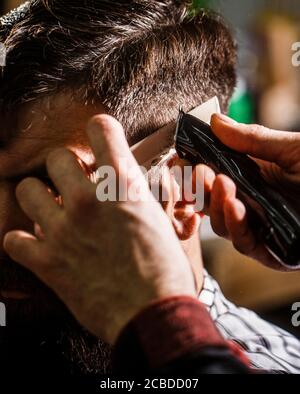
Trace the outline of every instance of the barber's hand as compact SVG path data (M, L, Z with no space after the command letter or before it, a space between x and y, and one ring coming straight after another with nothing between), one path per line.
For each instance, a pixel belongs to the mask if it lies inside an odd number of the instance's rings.
M300 133L271 130L262 126L238 124L226 116L217 114L212 117L211 125L214 133L224 144L233 149L252 156L260 166L265 179L287 197L294 206L294 208L299 210L300 186ZM278 262L257 239L255 235L249 227L245 206L236 196L236 187L232 180L223 175L215 176L212 170L203 167L206 181L205 188L206 192L210 197L207 212L210 216L213 229L218 235L231 240L238 251L272 268L285 270Z
M148 201L141 202L99 202L96 198L96 186L89 181L74 155L69 150L61 149L50 154L47 163L48 172L63 200L63 207L57 204L45 185L37 179L29 178L21 182L16 191L18 200L22 208L29 218L40 226L41 230L34 235L18 231L7 233L4 240L4 247L11 258L31 270L43 281L55 291L73 313L80 323L96 335L113 344L122 329L136 313L153 301L167 297L181 295L195 296L195 284L188 260L183 251L168 219L157 201L153 197L143 176L139 177L140 185ZM113 166L117 175L117 183L120 179L130 187L133 181L129 179L124 169L119 167L118 158L126 158L128 167L140 171L128 147L122 127L115 119L105 115L95 116L88 127L88 135L98 166Z

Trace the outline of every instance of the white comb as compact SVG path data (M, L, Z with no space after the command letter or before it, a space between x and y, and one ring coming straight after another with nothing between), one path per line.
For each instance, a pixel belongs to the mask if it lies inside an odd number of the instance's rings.
M171 122L165 126L130 148L137 161L139 165L149 169L154 160L160 156L164 152L169 148L171 148L174 144L174 139L176 124L176 122ZM217 113L221 113L219 101L217 97L215 97L200 105L188 113L194 116L206 123L210 124L212 114Z

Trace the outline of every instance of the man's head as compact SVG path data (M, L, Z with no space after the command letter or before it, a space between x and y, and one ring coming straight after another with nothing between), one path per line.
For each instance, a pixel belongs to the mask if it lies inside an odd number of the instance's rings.
M177 116L178 108L182 104L187 111L214 96L219 96L223 112L225 112L235 83L235 48L230 34L218 17L213 16L203 11L196 15L189 12L185 1L169 0L142 0L122 1L89 0L82 3L75 0L34 0L20 22L15 24L9 32L4 29L2 36L7 47L7 65L3 73L0 91L1 108L5 111L15 111L27 103L62 92L70 92L74 99L85 105L102 103L107 111L121 122L131 142L137 141Z
M175 118L180 105L189 110L216 95L220 100L222 109L225 113L235 82L235 47L229 32L218 18L205 12L196 15L189 12L185 2L173 0L158 1L152 0L115 1L95 0L80 2L73 0L32 0L19 20L13 22L9 29L3 27L0 33L1 40L5 43L7 52L6 65L2 71L0 90L0 116L2 121L0 159L0 240L8 230L16 228L33 231L33 224L27 219L18 206L14 194L15 186L24 176L35 175L46 181L45 161L49 152L57 147L64 146L74 151L88 166L94 164L85 134L85 124L93 114L107 112L114 116L123 124L129 143L133 144ZM0 289L5 296L17 298L21 294L13 294L11 290L29 293L36 292L36 296L26 301L29 311L34 309L36 316L40 319L39 303L42 296L45 321L51 316L56 316L58 301L50 303L54 297L30 274L9 260L3 253L0 269ZM65 311L62 306L58 321L62 322ZM34 313L29 313L29 321Z

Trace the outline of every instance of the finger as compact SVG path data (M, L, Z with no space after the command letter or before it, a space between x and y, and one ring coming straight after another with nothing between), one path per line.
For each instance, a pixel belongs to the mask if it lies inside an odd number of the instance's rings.
M246 207L244 205L241 201L235 198L231 198L225 201L224 210L225 224L228 231L233 244L238 251L244 254L249 255L254 252L254 251L257 246L257 241L250 228L248 223Z
M296 140L299 142L300 137L298 133L288 132L273 130L257 125L253 125L239 124L226 116L218 114L213 114L211 122L212 130L223 143L229 147L240 152L248 154L254 157L269 161L274 162L283 167L289 167L291 164L291 158L288 151L293 149Z
M285 268L276 260L262 243L258 240L256 238L252 230L249 226L246 209L243 203L237 199L231 198L226 201L224 208L224 213L226 226L229 232L229 235L236 250L245 255L257 261L259 261L267 267L277 270L285 271Z
M130 150L127 142L123 128L117 120L108 115L96 115L90 122L87 128L87 132L96 160L97 166L99 167L109 165L113 166L118 174L119 168L119 158L125 159L126 163L129 167L138 165Z
M22 209L27 216L34 222L38 223L45 232L50 224L60 212L60 207L56 203L51 194L43 183L37 179L33 178L27 178L18 185L16 189L16 193L17 199Z
M236 196L236 187L231 179L224 175L218 175L213 185L210 201L209 212L212 227L216 234L222 237L227 238L229 234L226 226L224 214L224 205L227 200Z
M66 149L61 148L50 153L47 159L47 171L58 191L61 195L65 206L71 203L75 196L83 191L87 192L93 190L92 184L88 178L88 174L84 172L84 170L79 163L74 153Z
M8 255L15 261L27 268L36 273L41 269L43 263L46 259L46 254L44 245L40 242L32 235L22 231L11 231L4 236L3 246Z
M250 256L253 260L261 262L262 264L271 269L278 271L286 272L290 270L284 267L284 265L279 262L268 250L265 246L264 244L260 243Z
M208 214L210 203L210 199L213 186L214 182L215 182L216 176L215 172L210 168L205 165L201 164L197 165L193 171L193 192L197 195L202 192L204 197L202 213Z

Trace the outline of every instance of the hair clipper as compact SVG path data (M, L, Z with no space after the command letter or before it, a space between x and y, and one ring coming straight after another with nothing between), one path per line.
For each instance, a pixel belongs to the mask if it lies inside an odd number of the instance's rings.
M231 178L236 184L239 198L246 205L250 221L250 225L255 226L255 232L271 253L286 267L293 269L299 268L300 264L300 218L288 201L268 184L263 177L257 164L246 155L237 152L225 146L213 133L210 126L196 117L181 111L178 118L175 139L175 147L179 157L187 160L194 165L202 163L210 167L218 174L222 173Z

